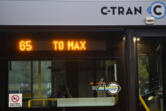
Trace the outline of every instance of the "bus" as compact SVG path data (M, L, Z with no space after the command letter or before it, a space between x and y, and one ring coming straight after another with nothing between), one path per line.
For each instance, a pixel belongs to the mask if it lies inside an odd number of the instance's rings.
M36 111L41 111L45 110L50 111L109 111L166 111L166 80L166 67L166 51L166 0L98 0L11 0L0 0L0 47L1 51L0 58L0 82L1 86L0 93L1 100L0 105L0 110L17 111L25 111L29 110Z

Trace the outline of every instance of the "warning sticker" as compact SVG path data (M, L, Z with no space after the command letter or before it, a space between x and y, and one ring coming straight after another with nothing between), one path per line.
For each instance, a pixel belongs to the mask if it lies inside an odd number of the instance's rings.
M9 94L9 107L22 107L22 94Z
M109 89L107 90L111 93L110 94L114 95L119 93L121 89L121 87L118 83L114 82L111 82L108 86Z

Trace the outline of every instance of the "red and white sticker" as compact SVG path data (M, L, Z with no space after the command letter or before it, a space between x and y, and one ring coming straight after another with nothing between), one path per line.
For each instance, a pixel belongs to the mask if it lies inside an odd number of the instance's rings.
M20 94L9 94L9 107L22 107L22 94L18 93Z

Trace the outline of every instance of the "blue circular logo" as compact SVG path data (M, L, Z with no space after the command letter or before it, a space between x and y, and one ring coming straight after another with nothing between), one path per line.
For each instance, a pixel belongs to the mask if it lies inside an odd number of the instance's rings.
M150 15L156 19L161 19L165 17L166 15L166 5L162 2L153 2L147 9L147 11Z

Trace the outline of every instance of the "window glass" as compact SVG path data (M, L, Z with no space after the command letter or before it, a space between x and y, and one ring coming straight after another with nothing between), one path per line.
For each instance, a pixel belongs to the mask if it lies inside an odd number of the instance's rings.
M109 92L107 92L104 90L95 90L98 86L101 79L103 79L105 84L107 84L111 81L115 81L115 77L117 76L117 64L115 60L56 60L52 61L10 61L11 67L9 71L9 93L19 93L23 94L23 107L27 107L28 104L27 101L28 100L32 98L72 98L69 103L67 99L59 99L58 105L56 101L53 102L47 101L46 102L47 105L56 106L57 104L59 107L72 106L85 106L89 104L91 106L99 106L97 105L103 106L107 105L111 106L116 104L115 97L116 96L112 96ZM42 104L38 102L34 101L33 102L33 106L40 107L41 107ZM95 99L96 102L92 99L94 97L105 97L103 98ZM106 99L105 103L101 104L103 99L105 98L105 100L107 96L108 102ZM78 104L74 104L76 100L81 102L80 103ZM80 98L82 98L87 102L82 102L83 100ZM112 101L111 103L108 101ZM99 104L97 104L98 101Z
M51 66L51 62L49 61L42 61L40 66L39 66L39 61L10 61L9 64L9 82L8 86L9 94L16 93L21 93L23 98L23 106L27 106L27 100L31 98L38 98L39 96L39 92L38 94L39 88L39 75L38 70L39 72L39 67L42 67L41 68L41 94L41 98L46 98L49 96L48 93L51 88L51 74L50 69L47 68Z

